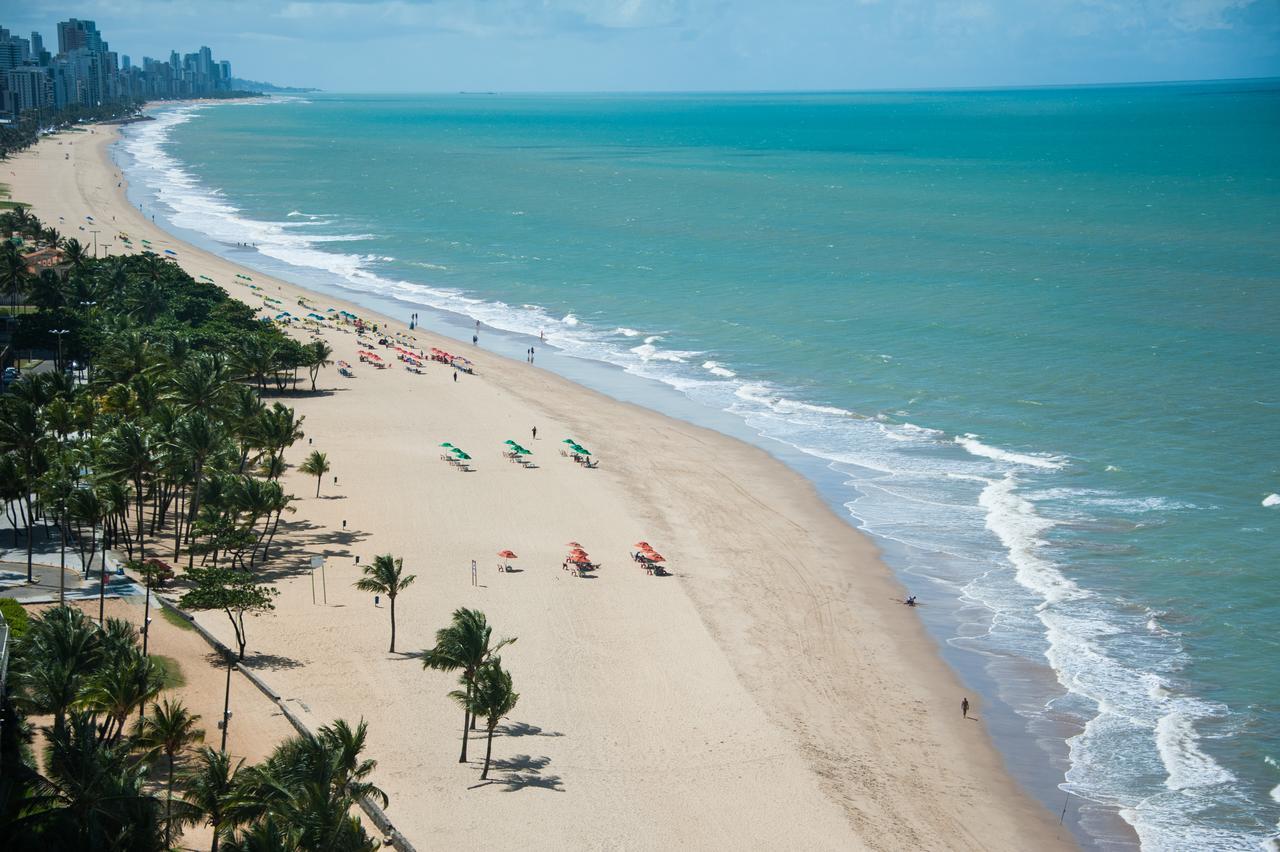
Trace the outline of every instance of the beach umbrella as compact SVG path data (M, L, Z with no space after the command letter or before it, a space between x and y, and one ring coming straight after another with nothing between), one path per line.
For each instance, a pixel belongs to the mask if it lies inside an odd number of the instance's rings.
M518 558L516 554L507 548L507 550L498 551L497 555L505 559L513 559Z
M650 551L644 555L644 558L651 562L666 562L665 558L653 551Z
M568 444L572 446L576 444L576 440L569 438L562 440L562 443Z
M471 457L466 453L458 449L454 448L454 455L461 460L471 460Z
M516 446L516 442L512 439L508 439L503 442L503 443L507 445Z
M646 541L642 541L634 544L633 546L644 549L648 549L650 547L649 543L645 542Z
M451 448L454 446L449 442L444 442L438 445L441 447L447 448Z
M581 549L582 545L575 541L571 541L565 544L571 547Z
M522 447L515 447L514 449L517 454L522 455L531 455L532 452Z
M168 249L164 250L166 254L176 256L176 252L172 250Z

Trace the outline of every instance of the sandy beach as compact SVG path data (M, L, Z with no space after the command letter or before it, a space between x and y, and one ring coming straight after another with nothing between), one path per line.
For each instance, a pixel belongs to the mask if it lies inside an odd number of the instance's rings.
M317 394L284 395L303 417L306 436L285 458L294 466L313 448L327 452L333 469L315 498L316 480L290 469L283 478L298 510L281 525L284 553L267 568L281 590L275 613L251 621L248 662L315 728L336 718L368 719L376 782L391 796L390 819L420 849L472 845L491 848L576 849L742 848L1043 850L1075 847L1068 831L1009 778L984 729L980 700L970 693L975 721L960 718L961 688L870 542L830 510L808 482L756 447L595 393L539 368L417 331L419 347L437 346L472 358L477 371L454 382L449 367L433 363L417 376L379 349L392 366L382 371L358 362L356 334L329 326L322 333L355 377L324 369ZM299 300L348 311L408 334L404 324L241 267L172 238L129 203L108 153L114 128L54 136L0 166L0 182L63 235L86 241L87 216L119 253L118 232L174 252L188 274L207 277L257 308L263 301L235 276L246 275L295 314ZM520 638L502 657L522 698L494 744L495 769L487 783L457 759L462 712L446 698L455 678L423 670L417 655L460 605L482 609L498 635ZM389 551L419 578L398 602L398 654L387 654L388 614L352 587L362 563ZM642 538L666 555L672 577L650 576L627 557ZM579 541L603 566L593 580L560 569L570 541ZM595 451L600 467L586 470L558 453L567 436ZM438 459L445 440L469 451L474 472L462 473ZM534 452L528 470L500 457L503 440L516 439ZM201 622L228 642L232 632L222 614L201 614ZM308 559L328 557L313 605ZM514 574L497 572L498 550L517 552Z

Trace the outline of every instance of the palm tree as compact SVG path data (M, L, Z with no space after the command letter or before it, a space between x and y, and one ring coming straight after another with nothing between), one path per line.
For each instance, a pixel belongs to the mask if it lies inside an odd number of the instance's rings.
M354 729L341 720L322 728L313 736L301 735L281 743L267 760L240 773L226 812L227 819L250 827L228 842L224 849L349 850L356 852L377 849L349 810L363 797L387 804L386 794L367 780L377 762L362 758L368 727L363 721Z
M36 489L36 484L47 466L46 440L40 419L39 403L30 399L24 399L16 392L12 392L0 407L0 451L11 451L16 459L21 480L21 490L25 511L28 581L33 582L33 542L35 515L32 497ZM13 385L14 391L35 392L39 387L39 383L26 381Z
M103 655L103 635L80 609L62 606L49 610L31 622L22 644L22 657L27 663L17 673L17 681L21 691L20 699L23 706L33 712L54 717L53 731L59 732L63 729L67 712L80 697L86 681L99 666Z
M296 416L294 410L276 401L272 407L263 411L260 418L259 431L264 447L271 456L280 457L286 449L304 436L301 426L305 418Z
M299 468L300 473L317 476L316 498L320 497L320 489L323 476L332 470L325 453L313 450Z
M492 631L483 612L476 610L460 608L454 611L451 625L436 631L436 647L424 651L423 668L444 671L462 670L461 680L465 687L465 696L472 692L477 671L502 647L515 642L515 638L505 638L490 646ZM465 763L467 759L468 732L473 722L469 700L464 705L464 723L462 748L459 763Z
M27 265L26 261L11 242L6 241L0 254L0 280L9 291L13 316L16 316L19 295L25 288L25 284L28 278Z
M124 421L108 437L104 448L108 472L127 477L133 483L136 514L135 534L139 550L138 562L145 561L143 509L145 497L144 483L154 468L153 448L149 432L134 421Z
M160 693L163 686L163 674L153 659L144 655L136 645L136 632L133 643L108 661L97 671L86 685L82 697L85 706L106 717L100 728L100 737L113 742L121 740L129 716L140 710Z
M309 343L306 350L307 360L306 365L309 371L312 391L316 390L317 377L320 369L333 363L329 358L334 352L325 340L316 340Z
M453 691L450 696L467 707L473 716L485 718L487 733L486 756L481 778L486 781L490 767L493 735L497 724L514 709L520 696L513 691L511 675L502 668L500 658L494 657L478 670L473 687L468 691Z
M395 604L399 593L410 586L416 580L416 575L402 575L402 559L394 557L390 554L377 555L372 563L363 567L364 576L354 584L357 589L364 592L388 596L390 610L391 630L390 652L394 654L396 631Z
M180 411L187 412L197 411L206 414L212 413L226 394L231 378L230 370L224 358L217 354L190 357L172 377L172 394Z
M160 852L164 848L159 827L159 803L145 789L149 768L146 762L132 759L127 744L105 742L97 737L92 713L75 712L66 728L49 733L45 757L46 774L39 785L47 798L46 810L34 816L46 830L36 832L53 849L127 849L139 852Z
M76 238L70 238L66 240L64 247L64 253L67 261L71 264L72 270L77 272L83 269L89 260L88 248Z
M171 846L172 832L172 808L175 758L189 746L203 739L205 733L196 726L200 716L189 712L180 700L165 699L162 703L152 703L152 713L138 725L135 734L137 744L144 749L163 752L167 760L168 780L167 784L165 842L166 849Z
M221 835L228 824L226 809L237 783L237 776L244 763L242 758L233 764L231 758L226 752L203 746L197 753L196 767L184 777L185 793L182 800L194 812L200 814L213 830L211 852L217 852Z

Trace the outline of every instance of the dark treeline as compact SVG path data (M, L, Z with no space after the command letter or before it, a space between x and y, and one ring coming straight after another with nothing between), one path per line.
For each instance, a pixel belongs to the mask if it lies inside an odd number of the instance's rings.
M100 626L77 609L57 606L31 621L13 620L15 638L0 738L0 848L14 852L57 852L75 850L159 851L174 848L185 826L208 824L213 830L212 850L240 850L370 852L379 847L349 810L364 796L386 804L385 794L367 780L376 763L361 756L367 739L364 722L353 728L340 720L311 736L297 736L282 742L264 762L248 766L221 750L202 745L201 717L162 693L163 675L155 661L143 652L135 626L112 618ZM41 761L35 758L28 715L52 719L41 729L44 747Z
M116 121L138 115L146 102L135 100L124 100L93 106L75 104L59 109L27 110L19 114L16 120L8 124L0 124L0 161L35 144L42 133L67 129L86 123ZM233 91L204 94L201 99L235 99L262 96L257 92Z
M286 451L303 437L302 418L283 402L264 398L293 391L304 367L313 380L332 352L321 342L305 345L292 340L211 283L196 281L170 261L151 253L95 259L21 208L0 215L0 281L8 305L35 307L8 318L12 339L0 360L7 367L19 350L47 352L55 369L22 376L0 396L0 502L16 539L25 543L30 578L34 540L41 527L58 538L64 568L70 558L105 588L107 548L126 557L139 573L149 574L148 557L172 558L191 571L189 597L224 610L242 630L244 612L270 607L256 578L272 559L275 534L293 499L279 484ZM207 748L191 756L195 722L178 703L159 700L158 674L135 627L105 618L100 595L96 621L67 606L50 610L15 641L0 734L0 849L166 849L184 824L211 822L224 848L364 850L374 846L347 810L359 796L381 796L363 780L373 765L357 758L365 735L338 722L318 735L288 741L263 765L242 768L221 752ZM35 276L27 273L26 249L57 246L64 262ZM42 727L43 755L34 754L31 716L50 719ZM144 724L128 724L147 707Z

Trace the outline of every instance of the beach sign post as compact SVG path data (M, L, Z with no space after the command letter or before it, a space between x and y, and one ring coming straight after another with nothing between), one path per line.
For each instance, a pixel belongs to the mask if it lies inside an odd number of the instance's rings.
M327 583L324 569L326 560L324 556L312 556L310 560L311 568L311 584L312 590L313 604L316 604L315 593L314 576L317 569L321 571L323 602L327 606Z

